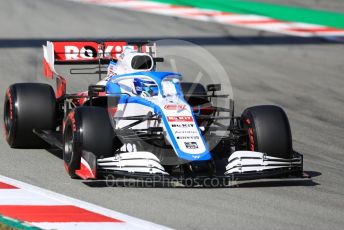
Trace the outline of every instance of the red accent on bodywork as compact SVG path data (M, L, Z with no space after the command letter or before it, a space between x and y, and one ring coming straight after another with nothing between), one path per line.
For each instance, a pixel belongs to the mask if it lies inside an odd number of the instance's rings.
M120 220L113 218L81 208L76 206L70 205L0 205L0 214L9 217L23 221L28 222L91 222L124 222Z
M18 189L18 188L12 185L2 182L0 182L0 189Z
M106 92L100 92L99 91L98 96L103 97L101 96L106 96Z
M82 92L75 94L81 98L73 99L73 103L80 106L84 104L89 99L88 96L88 91L86 91ZM106 96L106 92L99 92L97 97L101 97ZM95 97L94 97L92 98L97 98Z
M117 107L110 107L106 109L108 110L108 111L111 116L111 117L115 117L114 116L117 110Z
M68 116L68 117L72 122L72 126L73 132L76 132L76 127L75 116L74 118L75 112L73 111L71 111Z
M76 93L77 96L80 96L80 98L76 98L72 99L72 101L76 106L80 106L86 101L87 97L87 92L85 93L86 92L82 92L80 93Z
M73 103L79 106L83 105L87 100L88 98L87 99L88 95L88 91L83 91L85 92L76 93L77 96L80 96L80 98L73 99Z
M55 94L56 98L60 98L62 96L66 93L66 81L63 77L59 76L56 79L56 90Z
M251 122L248 117L245 122L246 122L246 124L250 125L251 123Z
M43 64L44 72L44 76L48 79L53 79L53 73L48 63L44 57L43 60Z
M85 97L83 97L79 99L76 99L75 103L79 105L80 106L84 104L86 102L87 98Z
M79 176L80 177L85 180L88 179L96 179L96 171L94 170L90 170L90 167L87 167L82 161L80 164L80 169L75 171L75 174Z
M215 112L215 109L212 107L211 106L207 107L201 107L195 106L193 107L192 108L193 112L195 113L199 113L201 115L210 115Z
M72 122L72 126L73 130L74 133L76 131L76 127L74 115L75 113L76 112L72 111L68 114L67 118L63 121L63 131L64 133L66 123L69 118Z

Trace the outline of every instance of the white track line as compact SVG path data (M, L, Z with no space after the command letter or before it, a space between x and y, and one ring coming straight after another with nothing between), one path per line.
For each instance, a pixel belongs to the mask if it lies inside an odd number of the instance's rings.
M24 189L0 189L0 205L64 205L66 204L56 200L48 197L42 196L32 192L23 190Z

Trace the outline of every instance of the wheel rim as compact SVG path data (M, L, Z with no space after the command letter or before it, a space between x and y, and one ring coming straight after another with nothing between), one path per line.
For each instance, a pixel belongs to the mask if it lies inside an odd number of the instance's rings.
M69 163L71 161L73 153L73 132L71 128L71 126L67 126L64 137L64 159L66 163Z

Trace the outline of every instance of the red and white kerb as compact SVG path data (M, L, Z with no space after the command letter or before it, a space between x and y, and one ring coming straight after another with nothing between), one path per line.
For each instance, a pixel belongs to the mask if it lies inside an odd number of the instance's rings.
M22 221L36 227L44 229L120 229L167 229L166 227L142 220L117 212L59 194L37 187L18 181L0 175L0 215Z

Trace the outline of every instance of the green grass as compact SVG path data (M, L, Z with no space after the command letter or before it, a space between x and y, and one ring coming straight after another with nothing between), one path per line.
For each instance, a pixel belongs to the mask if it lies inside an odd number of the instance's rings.
M21 221L14 219L2 216L1 214L0 217L0 230L39 230L39 228L29 225Z
M0 230L16 230L19 228L12 227L3 223L0 223Z
M265 16L280 20L300 22L315 24L344 29L344 14L342 13L318 10L309 9L300 7L286 6L275 4L265 3L252 1L232 0L151 0L153 1L173 4L178 5L191 6L200 8L220 10L222 11L235 13L246 14L256 14Z

